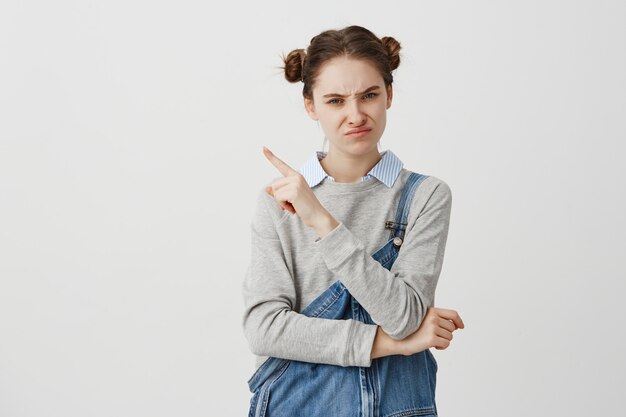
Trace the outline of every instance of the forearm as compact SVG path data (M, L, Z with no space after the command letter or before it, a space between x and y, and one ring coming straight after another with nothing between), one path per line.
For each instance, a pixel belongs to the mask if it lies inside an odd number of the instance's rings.
M383 328L388 335L397 340L403 339L417 330L428 308L433 306L435 289L442 266L449 224L451 197L449 189L445 183L441 183L418 218L406 231L399 254L390 270L384 267L366 251L363 242L352 233L343 222L337 223L326 221L326 231L332 224L337 225L329 233L319 229L320 237L314 243L327 268L344 284L351 294L371 316L372 320Z
M258 307L262 310L248 310L244 317L243 324L245 335L249 343L250 350L256 355L267 356L314 363L321 363L342 366L360 366L369 367L371 363L371 353L378 326L361 322L356 320L340 320L309 317L291 310L283 309L274 312L266 305ZM379 346L376 350L387 349L389 344L379 337Z

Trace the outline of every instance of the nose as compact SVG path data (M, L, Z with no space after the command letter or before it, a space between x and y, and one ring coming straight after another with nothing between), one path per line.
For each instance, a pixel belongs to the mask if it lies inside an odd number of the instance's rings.
M352 100L348 107L348 112L347 116L349 124L352 125L359 126L366 122L366 116L362 109L360 103L356 100Z

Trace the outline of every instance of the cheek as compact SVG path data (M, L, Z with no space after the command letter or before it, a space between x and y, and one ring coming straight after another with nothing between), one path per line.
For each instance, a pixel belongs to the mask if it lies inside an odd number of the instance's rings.
M329 112L324 115L324 124L330 127L332 127L337 126L337 125L342 123L343 118L341 116L339 112Z
M385 120L386 118L386 108L384 105L376 108L375 112L377 120Z

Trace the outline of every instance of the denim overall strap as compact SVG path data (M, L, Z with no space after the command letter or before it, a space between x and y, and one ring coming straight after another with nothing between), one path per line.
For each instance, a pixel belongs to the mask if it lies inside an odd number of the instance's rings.
M338 319L347 315L345 306L349 304L351 296L345 287L340 281L337 281L310 303L301 313L309 317L317 317ZM280 373L283 368L288 364L289 360L281 358L269 357L256 371L248 381L250 392L254 392L258 388L274 374Z
M407 224L407 221L412 200L416 189L427 176L412 172L407 180L400 198L395 218L394 220L388 220L385 225L385 227L391 230L389 239L396 237L403 239Z
M250 401L249 417L307 416L318 417L331 415L341 417L380 417L437 416L434 404L434 359L423 351L411 356L395 355L374 359L370 367L344 366L314 363L271 357L266 360L248 381L249 389L255 394ZM374 324L367 312L349 292L339 278L303 310L302 314L312 317L340 320L352 319ZM415 190L426 176L411 172L403 188L394 219L378 227L391 228L390 239L371 256L386 269L390 269L398 255L407 225L408 213Z
M390 269L398 254L403 241L405 232L407 225L409 213L413 197L417 188L428 176L411 172L402 190L394 218L386 221L384 227L391 230L389 236L388 241L372 255L374 259L380 262L383 267Z

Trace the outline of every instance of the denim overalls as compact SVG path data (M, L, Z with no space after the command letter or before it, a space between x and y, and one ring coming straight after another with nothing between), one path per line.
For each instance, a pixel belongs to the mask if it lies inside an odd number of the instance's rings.
M260 366L248 382L250 391L254 394L250 402L249 417L384 417L437 416L435 393L437 363L430 350L426 350L407 356L399 354L373 359L370 367L347 366L314 363L270 357ZM311 302L301 313L307 316L331 319L353 319L375 325L368 313L348 291L339 279ZM407 224L408 213L414 191L427 176L411 172L401 194L395 219L386 221L385 228L391 229L388 241L371 256L389 270L398 255Z

